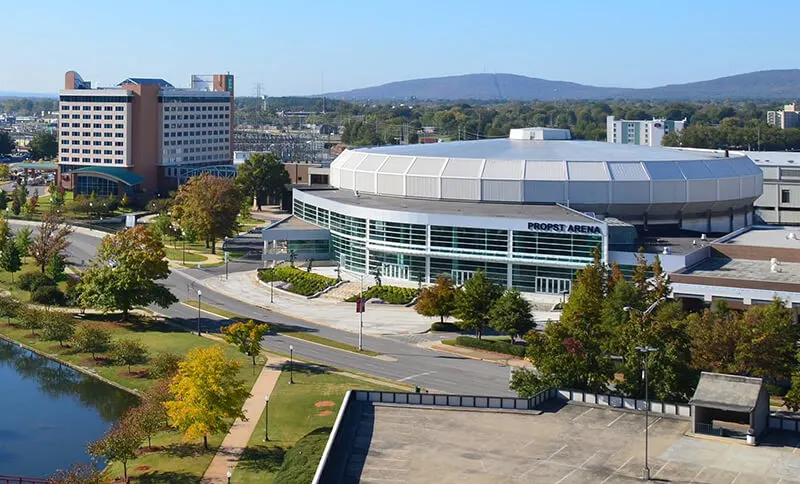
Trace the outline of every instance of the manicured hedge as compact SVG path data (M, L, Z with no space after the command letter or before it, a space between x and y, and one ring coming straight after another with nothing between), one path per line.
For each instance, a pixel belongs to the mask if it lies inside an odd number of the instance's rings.
M449 322L433 322L430 328L430 331L445 332L458 332L462 330L453 323Z
M379 298L389 304L409 304L420 291L415 288L402 287L382 285L383 286L373 286L363 293L366 300L373 298ZM358 298L360 294L357 294L345 299L346 302L355 302Z
M516 345L502 341L485 340L467 336L460 336L456 338L456 345L484 350L512 355L521 358L525 356L526 346Z
M291 283L291 287L288 288L289 291L298 294L308 296L315 294L330 286L336 284L336 279L327 277L288 266L279 266L274 269L263 269L258 271L258 276L261 281L270 282L274 273L274 281L281 281Z

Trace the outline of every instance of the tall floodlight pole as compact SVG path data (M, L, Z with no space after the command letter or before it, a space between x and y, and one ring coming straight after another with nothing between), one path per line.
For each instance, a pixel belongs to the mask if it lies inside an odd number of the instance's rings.
M364 275L362 274L360 277L360 285L359 308L359 327L358 346L358 350L361 351L363 350L363 343L362 345L363 337L363 315L365 308L364 294L363 287L363 279Z
M197 335L201 337L201 299L202 293L200 289L197 290L198 302L198 306L197 327Z
M643 479L649 482L650 478L650 471L648 463L649 443L649 411L650 407L649 396L649 377L648 373L649 361L649 354L658 351L658 348L653 347L649 346L637 346L636 350L644 355L644 361L643 378L645 381L645 441L644 456ZM627 312L635 311L642 313L642 320L643 326L648 317L657 307L661 303L667 299L662 297L654 302L643 312L629 306L624 307L623 310Z

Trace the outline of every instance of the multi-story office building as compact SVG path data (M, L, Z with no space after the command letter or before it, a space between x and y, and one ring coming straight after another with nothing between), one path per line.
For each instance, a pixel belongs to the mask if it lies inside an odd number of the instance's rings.
M783 110L769 111L767 113L767 121L768 125L778 127L782 129L800 127L800 105L795 103L784 105Z
M687 121L686 119L679 121L661 119L645 120L618 120L613 116L607 116L607 141L610 143L643 145L648 146L661 146L661 142L664 136L673 131L681 131L684 127Z
M73 70L65 74L65 89L60 92L59 149L59 182L64 188L73 190L77 193L118 194L125 192L165 190L176 186L181 170L232 164L233 114L233 76L228 74L191 77L191 88L177 88L163 79L129 78L111 88L94 88Z

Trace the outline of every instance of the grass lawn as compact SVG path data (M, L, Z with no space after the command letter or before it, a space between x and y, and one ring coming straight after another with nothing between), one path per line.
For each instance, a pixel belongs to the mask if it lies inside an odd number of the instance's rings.
M297 484L310 482L327 441L327 435L332 427L346 391L353 389L397 390L327 372L325 368L296 363L294 371L294 385L290 385L288 372L283 372L271 396L269 407L269 442L264 442L265 416L263 411L242 458L233 473L232 483L268 483ZM304 464L302 468L284 469L284 473L278 478L286 456L292 456L292 448L302 437L316 433L304 440ZM296 476L296 480L287 478L289 474ZM292 463L298 463L296 459L290 459Z
M20 289L16 285L20 276L25 273L35 272L40 273L41 271L32 257L25 257L25 262L19 271L13 274L14 283L11 282L12 277L11 273L4 271L0 271L0 290L8 290L13 297L23 302L30 302L30 292ZM63 292L66 287L66 283L62 281L57 285Z
M97 360L93 360L89 354L76 352L68 347L61 347L57 342L40 340L38 331L36 336L31 336L30 331L10 326L3 321L0 325L0 332L12 339L35 348L63 361L89 368L101 376L131 389L145 390L156 381L146 376L147 365L133 365L129 374L127 367L117 365L105 359L103 354L97 354ZM206 338L199 337L190 332L179 330L165 323L145 318L141 320L123 324L114 320L115 315L107 316L95 314L86 316L86 320L92 320L108 329L114 338L126 337L139 339L148 349L151 358L160 352L168 352L184 355L193 347L205 347L221 344ZM239 376L251 387L257 375L253 369L251 361L232 346L224 345L227 357L239 361L242 365Z
M167 259L180 262L184 260L184 255L182 249L165 248ZM207 257L203 255L187 251L185 254L185 262L203 262L207 260Z
M271 330L278 333L295 338L343 350L370 356L377 356L382 353L366 350L358 351L358 347L320 336L313 333L278 324L265 321L269 325ZM202 303L201 308L204 310L222 317L228 319L240 321L246 321L253 318L248 318L224 309L206 303ZM188 301L186 300L181 302L193 308L197 308L197 301Z

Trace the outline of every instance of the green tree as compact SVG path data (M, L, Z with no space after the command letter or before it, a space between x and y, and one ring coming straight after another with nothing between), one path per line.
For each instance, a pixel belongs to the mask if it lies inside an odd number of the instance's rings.
M491 326L496 330L508 334L514 340L517 336L522 335L534 328L534 322L531 310L531 305L521 294L517 289L512 288L505 291L501 297L497 300L491 308L489 315L491 322Z
M0 155L6 155L10 153L14 150L16 145L9 132L2 130L0 133Z
M261 353L261 341L265 335L269 332L269 326L266 324L257 324L252 319L246 322L237 322L222 328L222 332L225 338L226 342L233 344L238 348L240 352L251 357L254 367L256 364L256 357Z
M152 450L151 436L164 428L163 408L161 404L145 400L140 404L129 409L122 418L123 426L130 426L136 429L140 435L146 436L148 443L148 448Z
M50 159L55 158L58 154L58 141L55 133L47 131L41 131L33 136L29 145L31 156L34 159Z
M50 341L56 341L63 347L65 341L69 341L74 335L76 326L76 322L72 314L59 311L46 311L44 315L43 324L43 339Z
M44 274L47 263L57 254L62 254L70 245L69 237L72 232L71 227L62 224L61 220L56 214L50 213L45 213L41 224L33 239L30 249L30 254L37 263Z
M5 211L8 207L8 199L9 201L8 195L5 190L0 189L0 210Z
M38 207L38 203L39 199L38 195L35 194L29 198L24 205L23 209L25 216L30 217L36 216L35 215Z
M207 246L211 247L212 254L216 253L216 240L231 236L238 227L237 217L242 205L242 194L232 179L214 177L206 174L191 178L187 183L180 186L173 208L173 213L184 232L193 232L204 238Z
M111 336L109 332L101 326L92 324L83 324L77 328L73 336L72 341L73 345L77 351L91 354L92 358L96 359L95 355L107 350L111 342Z
M775 379L789 378L797 365L795 354L800 336L800 329L797 324L792 310L786 307L782 300L775 298L769 305L751 306L743 315L741 319L741 338L736 346L735 355L738 372L742 374Z
M75 463L71 468L58 470L47 479L48 484L103 484L106 482L101 471L97 470L91 464L79 463Z
M18 324L21 328L30 330L32 335L35 335L35 330L42 328L44 319L44 311L41 310L34 307L25 307L17 312L17 320Z
M227 360L220 346L216 345L206 348L194 348L189 351L185 360L180 363L178 373L174 378L170 386L174 399L165 403L172 425L180 430L186 439L203 438L204 448L208 449L207 438L208 434L227 431L231 420L236 418L247 419L241 407L250 395L243 381L238 378L240 363Z
M89 453L93 456L98 457L102 457L111 462L120 462L123 466L123 476L126 482L128 478L127 473L127 464L129 460L135 459L137 450L144 439L144 437L140 430L134 425L123 421L122 423L113 425L106 434L97 441L89 445Z
M182 360L182 356L169 352L160 352L150 360L149 377L160 379L161 378L171 378L177 373L179 364Z
M784 398L784 404L790 411L797 412L800 408L800 368L795 368L792 374L791 381L791 387ZM800 352L798 352L796 356L796 361L800 363Z
M98 308L105 311L122 310L122 319L126 321L129 310L138 305L157 304L162 307L166 307L178 301L165 285L155 282L169 276L170 272L165 256L164 246L160 239L144 226L137 226L106 237L102 240L91 266L83 273L80 288L80 301L83 306Z
M138 364L142 364L146 362L148 357L148 349L137 339L124 338L116 341L111 345L110 355L113 361L120 365L126 365L128 368L128 373L131 374L131 365Z
M0 317L6 318L7 324L10 325L10 318L16 316L24 306L17 300L10 296L0 296Z
M45 274L51 279L55 282L60 281L63 277L66 266L65 258L62 254L56 253L48 262L45 269Z
M441 323L455 311L455 302L457 291L455 287L453 279L448 276L443 274L438 276L436 282L433 286L423 288L418 299L415 309L419 314L429 317L439 317Z
M15 201L20 210L25 204L27 200L27 186L23 183L18 183L15 187L11 196L14 203ZM16 215L20 214L18 210L15 214Z
M0 180L5 180L9 179L10 175L10 171L9 166L8 164L0 164Z
M290 184L290 177L284 166L273 153L254 153L240 166L237 172L236 182L243 192L247 194L249 199L255 201L259 211L263 203L273 203L280 202L286 189L286 185Z
M473 276L464 283L462 290L457 293L454 314L459 320L456 324L463 329L474 329L479 340L483 332L490 322L489 312L494 304L501 295L501 290L499 286L487 278L484 270L478 269Z
M6 239L2 247L2 251L0 254L0 267L11 274L11 281L13 284L14 273L20 270L22 263L18 247L13 239Z
M33 232L29 227L25 226L18 230L15 235L14 241L17 246L20 256L24 259L29 253L30 249L32 245L32 236Z

